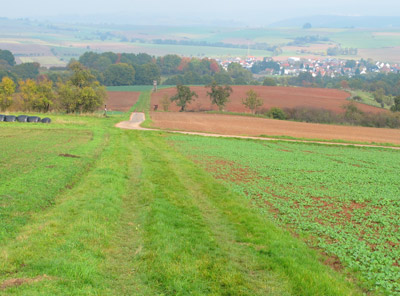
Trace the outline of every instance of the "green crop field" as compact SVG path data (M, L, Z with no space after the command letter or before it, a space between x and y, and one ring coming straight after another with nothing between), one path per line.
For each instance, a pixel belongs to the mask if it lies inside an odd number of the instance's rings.
M265 213L235 192L171 147L164 132L132 131L114 128L115 123L127 119L128 114L107 117L62 115L52 114L53 123L48 125L25 123L1 123L0 130L1 145L0 160L1 165L0 206L0 295L273 295L362 295L362 290L346 273L338 272L323 264L324 257L287 231L277 227ZM141 100L148 102L148 95L144 93ZM138 103L137 108L147 109Z
M400 168L400 154L396 151L388 149L346 147L310 144L254 141L174 135L168 139L178 151L187 155L234 191L250 200L257 206L269 213L268 216L279 225L286 227L304 238L310 246L320 248L332 258L326 261L338 269L345 267L358 274L361 279L371 287L382 287L388 295L400 294L400 238L399 234L400 216L400 182L398 175Z

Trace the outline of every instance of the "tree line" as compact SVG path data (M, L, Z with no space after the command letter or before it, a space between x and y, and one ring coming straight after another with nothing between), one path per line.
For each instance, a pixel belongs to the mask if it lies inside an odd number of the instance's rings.
M47 75L39 75L34 79L29 78L25 80L20 80L16 83L12 78L5 76L1 79L0 86L0 110L4 111L11 108L18 110L25 111L47 112L54 110L70 113L92 112L98 110L103 104L107 96L105 87L100 84L92 73L78 62L75 61L69 64L69 76L64 83L61 79L55 83L49 79Z
M90 69L99 81L106 86L135 85L152 85L154 80L161 82L161 75L167 78L161 83L165 85L190 84L205 85L215 81L221 84L251 84L253 81L252 73L236 63L232 63L226 70L221 67L216 60L207 58L200 59L196 58L182 57L177 55L171 54L159 57L151 56L145 53L134 54L130 53L124 53L118 54L110 52L102 53L87 52L79 58L79 62Z

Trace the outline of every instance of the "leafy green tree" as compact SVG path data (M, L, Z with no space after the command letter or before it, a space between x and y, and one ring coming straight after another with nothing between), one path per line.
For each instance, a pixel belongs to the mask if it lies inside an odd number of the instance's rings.
M308 22L303 25L303 29L311 29L312 27L311 23Z
M244 99L242 99L242 103L249 109L250 109L252 114L254 114L257 108L262 106L263 105L263 101L256 92L252 89L251 89L245 94L248 96Z
M60 99L61 108L68 113L77 112L92 112L96 110L101 106L102 106L107 95L105 87L101 86L92 73L78 62L74 62L69 66L73 73L70 79L65 83L58 83L58 92Z
M15 59L12 53L8 50L1 50L0 48L0 60L4 60L9 66L14 66L16 64Z
M394 99L394 105L389 109L393 112L400 112L400 96L396 96Z
M273 69L275 73L279 72L280 68L280 66L278 63L271 60L267 61L265 58L263 61L256 61L253 65L251 69L251 72L255 74L257 74L268 69Z
M277 107L273 107L269 109L267 113L267 116L274 119L285 120L287 116L286 115L284 111L280 108Z
M226 85L224 87L219 85L214 81L209 85L205 87L210 88L210 92L207 92L207 95L210 97L212 104L218 105L219 111L222 111L228 101L229 97L233 90L230 86Z
M136 55L137 54L129 53L122 53L121 56L120 62L122 63L126 63L132 65L136 70L136 67L142 65L150 63L154 63L153 58L153 57L145 53L140 53Z
M160 81L160 71L157 65L156 65L152 63L148 63L148 64L141 65L136 67L135 82L136 80L135 84L140 85L152 85L154 80Z
M385 92L384 89L381 88L377 89L374 93L373 91L373 96L376 102L381 103L383 102L385 96Z
M24 80L29 79L36 79L36 78L39 74L39 72L40 64L35 62L36 63L24 63L13 67L12 72L16 74L19 78Z
M231 77L233 80L234 84L239 85L245 85L249 83L252 79L252 73L249 71L243 68L240 64L236 63L230 63L228 67L228 73Z
M104 81L105 85L111 86L132 85L134 84L135 78L135 70L131 65L124 63L119 63L121 64L116 64L110 65L104 73Z
M224 85L228 85L232 84L232 80L229 74L225 71L220 71L222 72L216 73L214 76L214 80L218 83L216 84Z
M4 111L9 107L12 105L13 101L12 95L14 94L16 87L14 81L7 77L3 77L1 82L0 85L0 108L3 112Z
M100 57L100 54L93 52L85 52L84 54L80 56L78 61L84 66L90 68L95 68L95 65L97 61Z
M93 68L101 72L102 72L106 71L108 67L109 67L113 64L110 58L109 58L105 56L100 56L96 61L93 66Z
M274 79L270 77L266 77L263 82L263 86L276 86L277 84L275 80L276 79Z
M198 95L187 86L182 85L178 85L176 86L177 90L177 94L175 96L171 97L171 102L172 102L176 101L176 105L180 107L181 107L180 112L186 111L185 110L188 103L189 104L193 99L193 97L198 97Z
M161 69L161 73L166 75L178 73L177 69L181 62L182 58L177 55L173 55L171 54L169 55L165 55L167 56L157 58L157 64L160 68Z

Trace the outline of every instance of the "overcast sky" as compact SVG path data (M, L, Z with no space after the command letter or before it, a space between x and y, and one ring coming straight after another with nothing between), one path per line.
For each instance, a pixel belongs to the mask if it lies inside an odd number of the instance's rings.
M92 15L106 15L115 17L132 15L131 23L135 23L135 15L147 16L151 13L155 16L165 15L167 19L180 18L178 19L194 18L200 20L232 20L242 24L255 25L266 25L272 22L295 17L317 15L337 14L341 15L360 16L370 15L377 16L391 16L400 15L400 0L336 0L332 1L316 0L277 0L273 1L265 0L250 0L244 1L220 0L185 1L181 0L155 0L151 1L135 0L70 0L66 1L46 0L0 0L1 7L0 16L12 18L26 17L33 18L64 15L77 15L81 16Z

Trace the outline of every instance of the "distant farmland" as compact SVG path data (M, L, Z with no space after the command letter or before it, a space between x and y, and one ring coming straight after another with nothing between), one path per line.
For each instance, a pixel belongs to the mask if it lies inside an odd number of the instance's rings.
M249 86L232 86L233 92L230 97L230 101L226 106L226 110L232 112L249 112L242 103L242 99L246 97L246 92L251 89L257 92L263 100L265 104L260 108L268 109L272 107L289 108L299 107L320 108L327 109L339 113L344 112L343 106L349 102L346 99L351 95L344 91L332 89L303 88L285 87ZM208 89L202 86L190 87L194 91L200 96L186 108L191 111L217 110L216 105L211 105L210 100L207 94ZM152 105L159 104L164 95L173 96L176 92L176 88L170 88L158 92L152 95ZM383 109L356 103L357 107L363 111L368 112L385 112ZM169 110L174 111L179 111L179 107L172 103Z

